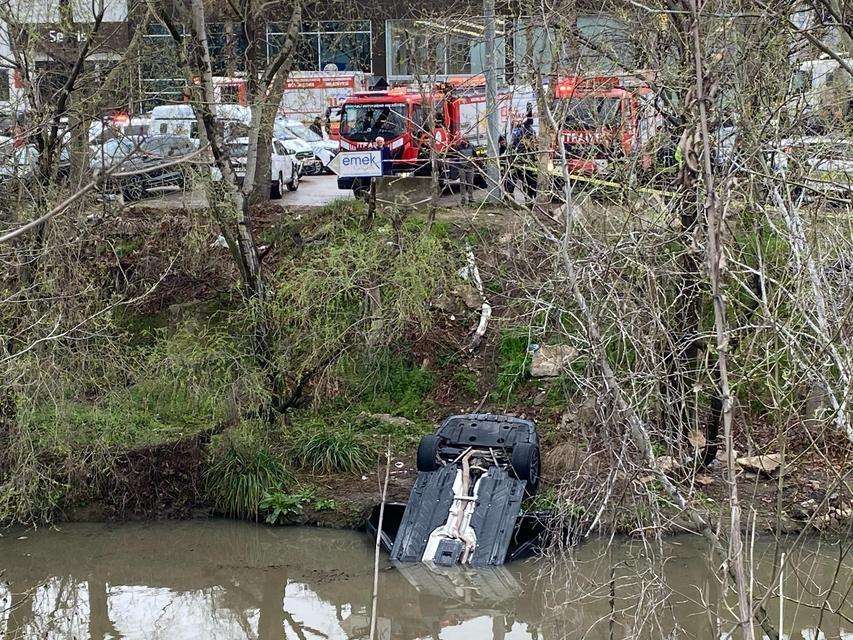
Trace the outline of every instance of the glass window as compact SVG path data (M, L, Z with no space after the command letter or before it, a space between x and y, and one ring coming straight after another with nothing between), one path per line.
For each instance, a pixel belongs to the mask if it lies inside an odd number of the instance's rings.
M562 110L564 114L563 118L564 126L568 129L618 128L621 123L621 102L619 97L605 97L589 96L587 97L573 97L566 101L558 101L558 109Z
M581 63L585 71L606 72L615 71L621 68L631 68L632 62L630 35L624 23L610 16L594 15L590 16L579 16L577 20L577 28L580 38L580 53Z
M369 32L371 29L369 21L323 21L319 23L319 32Z
M426 125L426 120L424 108L421 104L414 104L412 108L412 116L413 128L416 133L424 132Z
M340 132L342 136L355 141L373 141L379 136L389 139L401 135L407 128L407 106L403 104L350 104L343 109Z
M339 71L368 71L371 66L371 45L369 33L322 33L320 37L320 69L324 70L329 64L334 64Z
M390 41L387 48L389 76L409 76L419 74L443 74L443 51L439 51L437 43L444 38L439 34L430 34L426 28L421 28L413 21L395 21L388 21L389 27L386 31L386 38Z
M207 25L206 29L207 33L208 49L210 54L212 70L214 75L226 75L227 45L227 37L225 24L221 23L212 23Z
M484 27L480 18L460 20L449 20L441 23L424 21L390 20L386 32L388 67L390 76L435 75L439 76L454 75L474 75L482 73L485 67L485 50ZM496 41L496 63L502 76L505 54L504 39L502 35L503 27L499 25Z
M548 34L542 26L534 26L531 21L522 19L516 22L513 44L514 72L518 81L528 81L532 78L534 70L541 69L543 76L550 75L553 60L548 40Z
M294 68L299 71L321 71L329 65L333 64L340 70L372 72L372 46L370 21L323 21L321 22L302 22ZM280 50L286 38L287 23L270 23L267 32L267 51L268 59L272 59Z
M219 87L220 93L219 103L235 104L239 102L239 87L236 85L222 85Z
M299 35L299 40L297 46L296 58L294 62L294 69L301 71L319 71L319 36L315 34L306 34L304 33Z

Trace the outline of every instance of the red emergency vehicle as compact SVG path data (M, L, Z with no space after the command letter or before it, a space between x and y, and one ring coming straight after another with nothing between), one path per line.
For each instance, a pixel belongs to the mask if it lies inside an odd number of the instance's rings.
M662 129L663 120L656 106L655 96L649 85L635 77L613 76L573 77L561 80L554 89L554 111L561 126L560 139L565 148L569 171L576 174L604 175L613 173L621 164L632 163L638 168L651 169Z
M393 173L411 172L429 174L430 168L429 156L431 146L443 155L465 136L476 147L480 145L480 133L476 123L471 123L471 113L477 113L479 105L484 104L485 96L480 88L464 88L445 86L437 88L430 96L403 88L394 88L383 91L358 92L346 99L342 106L339 132L341 151L354 151L370 148L378 137L383 137L390 154L390 168ZM337 182L340 189L360 189L364 180L340 177ZM432 132L427 130L430 121L428 109L434 109Z

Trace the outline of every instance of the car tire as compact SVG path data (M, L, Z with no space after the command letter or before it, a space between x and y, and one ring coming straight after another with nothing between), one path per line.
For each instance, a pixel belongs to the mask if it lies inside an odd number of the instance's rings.
M145 196L145 188L138 182L132 182L125 186L122 193L124 201L128 202L140 200Z
M439 466L438 455L441 439L436 435L426 435L422 437L417 450L417 471L430 472L437 470Z
M512 452L511 459L511 466L518 479L525 481L525 494L529 497L534 496L538 489L541 469L540 452L538 445L529 443L523 443L515 446Z
M282 195L283 176L280 171L278 175L278 179L271 182L270 189L270 198L274 200L281 199Z
M299 171L294 167L292 171L291 179L287 186L287 187L290 192L294 192L298 190L300 180L299 175Z

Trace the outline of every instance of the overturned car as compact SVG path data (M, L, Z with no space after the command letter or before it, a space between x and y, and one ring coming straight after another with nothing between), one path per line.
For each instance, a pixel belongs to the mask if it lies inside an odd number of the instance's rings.
M541 514L521 514L522 500L537 493L540 475L540 455L538 434L532 422L514 417L488 414L467 414L448 417L442 422L435 433L422 437L417 454L418 475L407 505L387 505L380 532L377 509L368 523L368 532L377 536L393 560L404 563L425 562L440 566L465 565L477 566L494 565L535 554L541 548L548 526Z

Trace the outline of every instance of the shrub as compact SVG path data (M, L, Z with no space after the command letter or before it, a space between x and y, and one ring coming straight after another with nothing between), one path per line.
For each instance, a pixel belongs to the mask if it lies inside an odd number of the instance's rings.
M260 505L264 495L279 490L291 482L292 478L281 461L273 454L260 434L260 428L252 423L243 423L238 427L212 439L208 463L204 474L206 495L216 509L227 515L240 518L257 518Z
M335 499L329 498L324 498L326 499L321 499L315 502L314 506L314 510L318 512L331 511L336 511L338 506Z
M265 493L259 505L261 512L265 514L265 522L269 524L281 524L289 518L303 513L303 506L311 500L313 496L313 490L309 488L294 494L289 494L279 490Z
M293 434L289 448L294 462L303 468L319 474L340 473L353 473L366 471L371 465L374 457L372 451L361 434L349 425L339 425L328 427L316 420L312 420Z

